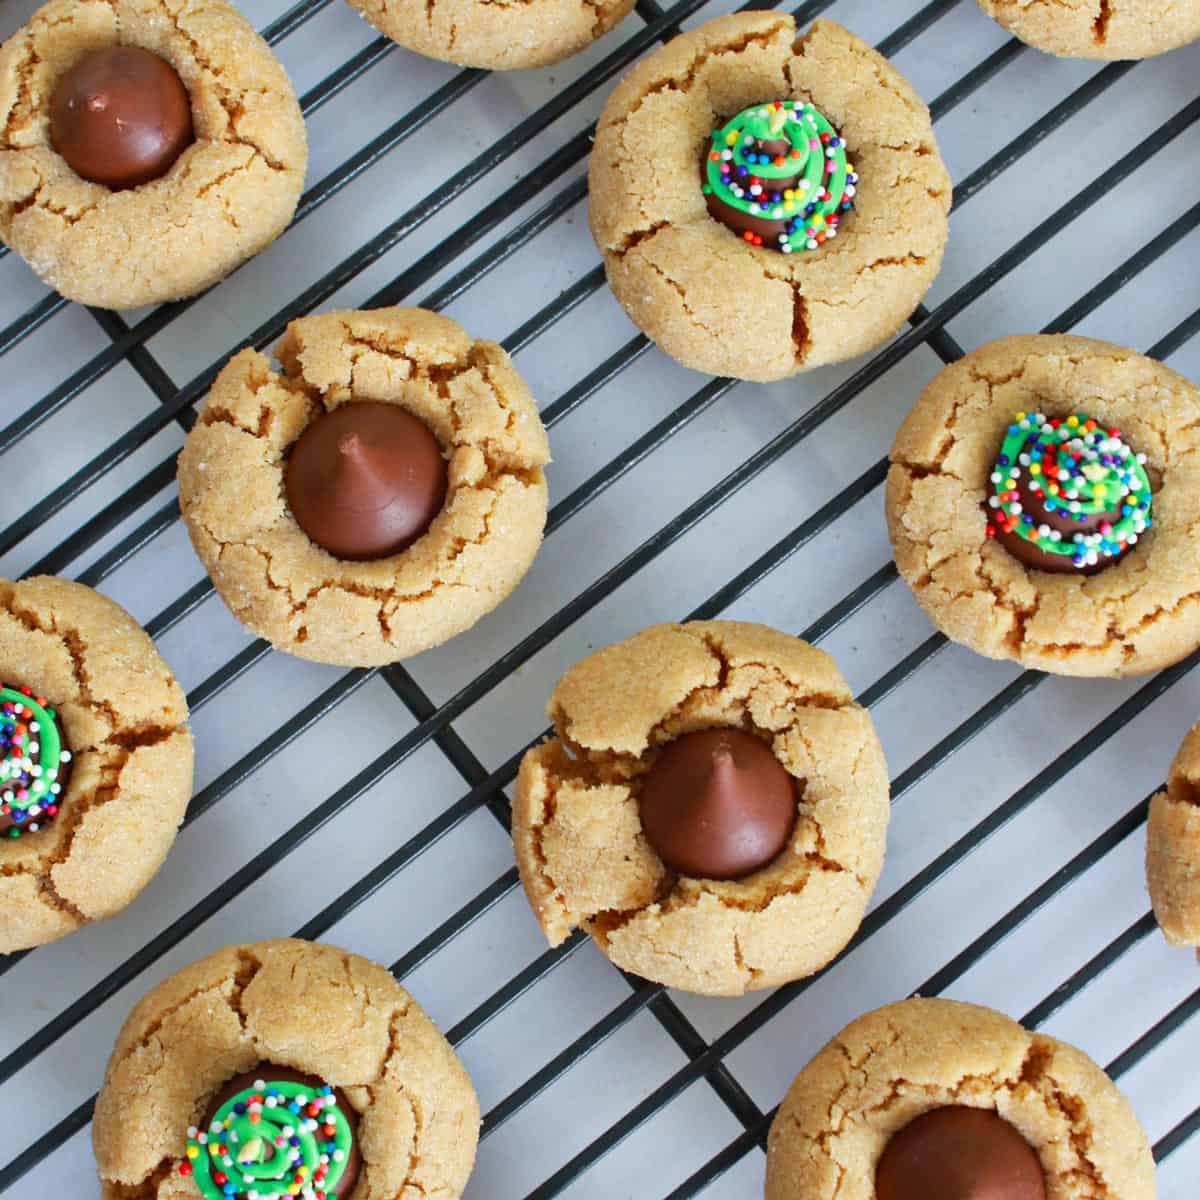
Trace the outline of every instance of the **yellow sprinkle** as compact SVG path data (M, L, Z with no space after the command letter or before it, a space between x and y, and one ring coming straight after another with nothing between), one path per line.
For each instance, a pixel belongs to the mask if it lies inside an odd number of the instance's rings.
M1033 463L1030 467L1030 473L1035 476L1041 474L1041 467L1038 463Z
M726 137L726 143L731 146L736 143L738 136L737 132L729 132Z
M198 1147L194 1146L188 1146L186 1153L188 1158L193 1160L198 1157Z
M1018 422L1025 419L1027 414L1023 411L1020 411L1015 414L1015 420Z
M1068 426L1073 428L1078 426L1079 422L1077 416L1070 416L1067 421Z

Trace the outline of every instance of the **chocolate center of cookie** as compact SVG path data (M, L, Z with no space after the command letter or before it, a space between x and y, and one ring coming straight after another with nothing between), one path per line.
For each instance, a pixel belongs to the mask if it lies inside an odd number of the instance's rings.
M358 1144L358 1116L343 1093L311 1075L269 1063L259 1063L255 1068L228 1081L210 1101L200 1126L189 1130L186 1156L179 1173L193 1176L205 1200L236 1200L253 1194L262 1199L293 1196L308 1200L323 1196L340 1200L352 1193L363 1163Z
M988 534L1025 565L1048 572L1094 574L1119 560L1151 525L1152 489L1144 467L1145 454L1137 454L1121 439L1119 430L1105 427L1082 413L1063 420L1038 413L1018 413L1006 432L991 477L986 511Z
M57 713L44 698L35 696L29 688L0 685L0 835L12 838L37 831L57 817L70 775L72 759Z
M339 559L372 561L401 552L425 533L443 505L448 487L447 467L436 438L422 421L398 405L375 402L358 402L343 404L313 421L292 448L285 467L286 498L296 520L310 539Z
M876 1171L876 1200L1046 1200L1045 1176L1036 1153L1012 1125L992 1111L959 1106L946 1106L921 1115L893 1136L885 1147Z
M729 880L743 877L770 863L785 847L796 821L798 795L795 781L761 739L735 728L721 728L687 734L666 745L642 781L639 805L643 830L652 847L671 870L690 877Z
M182 152L194 141L190 97L180 77L165 59L135 46L112 46L87 55L60 78L50 100L50 129L52 146L80 177L116 190L131 188L165 176Z
M844 142L826 118L812 106L797 101L779 100L745 109L711 135L700 164L703 191L710 214L749 243L789 253L816 249L837 234L842 215L852 208L858 177L847 161Z

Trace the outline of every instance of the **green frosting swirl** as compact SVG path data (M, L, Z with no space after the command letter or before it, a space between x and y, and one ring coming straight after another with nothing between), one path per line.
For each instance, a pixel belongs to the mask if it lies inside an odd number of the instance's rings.
M748 107L714 132L704 172L703 193L740 212L767 221L787 221L787 228L779 236L779 248L786 253L805 248L814 249L836 234L841 214L852 208L858 177L847 160L844 141L824 115L811 105L787 99ZM786 153L766 154L762 144L786 141L790 149ZM773 186L788 181L788 187Z
M180 1169L183 1175L192 1174L205 1200L230 1200L233 1196L250 1200L294 1196L309 1200L321 1195L332 1196L345 1172L354 1135L329 1086L316 1089L299 1082L262 1080L230 1097L216 1110L207 1131L189 1130L187 1156Z
M64 747L55 712L44 699L35 697L26 691L0 685L0 825L10 838L38 830L41 822L51 820L57 811L60 790L59 777L72 755Z

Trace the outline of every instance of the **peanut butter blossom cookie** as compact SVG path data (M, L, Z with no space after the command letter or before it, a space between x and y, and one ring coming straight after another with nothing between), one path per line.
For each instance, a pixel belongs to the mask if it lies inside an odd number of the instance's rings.
M71 753L66 747L56 713L45 698L36 697L29 688L12 688L0 684L0 835L16 838L25 833L36 833L58 815L63 791L70 773Z
M370 666L396 661L436 645L471 626L508 596L529 568L541 543L548 503L543 467L549 460L547 439L535 401L505 351L494 343L475 340L451 319L420 309L390 308L366 312L337 312L294 320L275 352L282 371L257 351L241 351L220 373L179 458L180 503L193 544L225 601L245 625L280 649L320 662Z
M185 4L146 0L50 0L0 47L0 237L50 286L72 301L119 310L187 297L209 287L275 239L289 223L301 193L307 160L305 126L293 88L268 46L227 0L192 0Z
M336 947L292 939L231 946L181 970L148 993L129 1015L117 1039L96 1104L92 1132L103 1200L346 1200L352 1197L425 1197L458 1200L472 1171L480 1126L479 1106L471 1081L445 1038L387 969Z
M113 916L133 901L156 873L172 845L192 791L193 749L184 693L147 634L127 612L95 590L62 578L36 577L12 583L0 579L0 749L0 954L60 939L91 921Z
M838 24L820 20L802 32L787 13L745 12L716 18L675 38L637 64L610 95L599 121L589 168L589 220L613 293L634 323L665 352L689 368L742 379L767 382L864 354L902 328L941 268L952 191L924 101L889 61Z
M548 705L557 735L524 755L513 805L513 834L522 882L541 929L555 946L581 926L616 965L647 978L697 993L727 995L768 987L815 972L842 950L857 928L881 869L889 814L887 769L870 717L853 699L832 658L797 639L760 625L717 621L652 627L575 665L559 682Z
M768 1138L766 1200L1089 1200L1101 1196L1132 1200L1155 1200L1155 1168L1149 1141L1133 1110L1106 1074L1082 1052L1060 1041L1025 1029L998 1011L948 1000L911 998L864 1015L843 1029L800 1072L781 1104Z
M770 104L750 107L712 134L711 147L703 161L703 191L711 214L754 246L767 246L787 254L800 250L815 250L837 234L842 215L852 208L858 177L847 160L844 142L822 114L798 101L778 100Z
M1053 4L1026 0L979 0L980 7L1011 33L1032 46L1058 56L1102 60L1143 59L1169 51L1200 38L1200 0L1054 0Z
M1168 942L1177 946L1200 946L1200 726L1198 722L1185 737L1170 767L1166 790L1156 795L1151 802L1147 831L1146 874L1155 916Z
M379 31L402 46L427 56L465 66L497 70L525 69L552 64L580 52L621 22L634 7L634 0L522 0L518 3L490 0L348 0Z
M892 448L885 500L888 527L900 573L936 626L949 637L983 654L1058 674L1109 677L1143 674L1174 663L1200 647L1200 546L1194 534L1195 480L1200 469L1200 389L1162 364L1111 344L1063 334L1002 338L967 355L935 376L901 426Z
M990 482L988 537L995 537L1007 550L1026 565L1045 571L1093 574L1114 563L1134 545L1151 525L1151 486L1145 470L1146 456L1130 450L1115 427L1106 429L1086 415L1072 415L1065 419L1019 412L1007 430Z

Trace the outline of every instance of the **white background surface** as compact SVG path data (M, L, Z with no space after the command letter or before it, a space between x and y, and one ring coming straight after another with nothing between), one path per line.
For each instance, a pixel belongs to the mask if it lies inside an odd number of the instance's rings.
M1099 201L948 324L961 346L1042 326L1195 202L1200 128L1191 127L1127 181L1112 188L1105 173L1200 93L1200 44L1138 67L955 211L945 267L926 304L941 303L1089 181ZM1181 736L1197 717L1200 671L1191 673L731 1054L727 1064L764 1112L823 1041L859 1012L909 993L1160 783ZM544 700L561 670L594 648L690 611L885 453L899 421L941 363L924 345L560 635L455 722L455 730L491 771L542 730ZM0 1057L10 1052L414 726L413 717L376 678L184 831L160 875L123 916L32 954L0 980ZM226 943L291 933L469 790L432 742L413 755L0 1089L0 1167L95 1092L116 1031L135 1000L168 973ZM488 78L154 339L149 348L179 388L230 351L250 331L643 26L636 14L595 48L557 68ZM407 664L434 703L445 700L841 382L854 367L828 369L774 386L737 386L553 533L516 597L466 635ZM1080 738L1140 685L1049 679L905 794L896 806L878 904ZM645 1010L482 1142L470 1198L524 1196L687 1061ZM1147 910L1140 829L958 979L948 993L1022 1015ZM325 937L390 965L512 866L511 846L495 818L481 808L330 929ZM588 944L459 1047L487 1111L630 993L623 981ZM0 461L0 525L6 525L158 404L137 373L122 363ZM558 502L707 381L651 350L552 429L551 503ZM724 613L801 632L890 558L877 489ZM690 1087L569 1187L572 1197L662 1197L736 1137L742 1128L704 1081ZM1196 961L1152 935L1053 1016L1047 1027L1107 1064L1198 986ZM459 1021L546 948L519 891L514 890L403 980L444 1029ZM1101 68L1025 52L938 123L937 134L957 183ZM337 679L339 672L272 653L194 715L199 790ZM502 339L598 262L579 204L447 309L476 335ZM948 646L873 710L895 778L1019 672ZM309 187L457 72L396 49L312 117ZM470 223L474 213L592 122L612 84L608 82L321 305L355 306ZM1146 349L1191 312L1200 298L1200 234L1193 233L1087 318L1079 331ZM541 404L552 402L636 333L603 288L517 356ZM0 405L6 422L108 344L88 312L70 306L0 362ZM895 582L823 642L861 692L931 634L905 587ZM1155 1141L1200 1105L1200 1019L1192 1019L1120 1080ZM1006 42L1004 33L964 0L896 56L898 65L930 100ZM144 623L204 576L178 521L102 584ZM183 433L173 423L0 560L0 574L19 574L178 447ZM277 47L301 93L373 39L349 7L336 0ZM193 689L250 640L212 596L160 642L185 686ZM79 1197L96 1193L87 1129L15 1184L14 1196ZM921 8L919 0L840 0L827 13L876 42ZM705 1038L718 1036L763 999L675 999ZM0 328L46 293L12 254L0 262ZM1195 1200L1200 1139L1193 1139L1160 1170L1161 1197ZM755 1149L703 1194L729 1198L761 1195L764 1155ZM166 490L65 571L72 576L169 498ZM530 198L505 232L584 172L583 162ZM35 7L33 0L2 0L0 37L11 33ZM414 303L495 241L491 234L406 301ZM241 0L260 28L286 9L285 0ZM1200 339L1173 357L1172 366L1200 378ZM726 9L710 3L687 26Z

